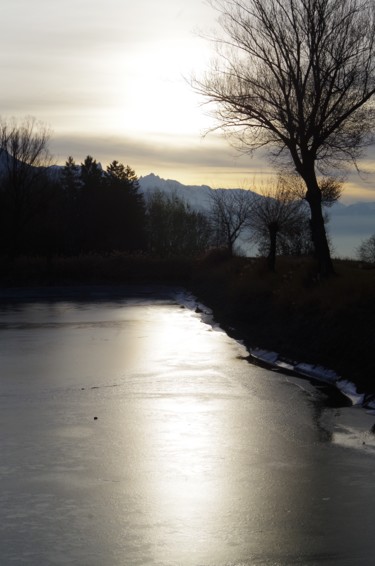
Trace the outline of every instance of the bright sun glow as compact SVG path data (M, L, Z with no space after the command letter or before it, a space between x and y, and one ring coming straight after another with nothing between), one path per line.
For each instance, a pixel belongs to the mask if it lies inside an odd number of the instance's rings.
M139 134L187 135L195 133L199 134L209 125L209 121L200 105L201 101L189 84L192 74L201 72L209 58L209 53L198 40L196 44L183 41L177 43L159 42L156 46L147 45L127 60L120 55L113 59L112 65L114 85L112 83L109 103L110 129L119 133L132 132Z
M115 159L128 162L140 176L153 172L164 178L175 179L186 184L208 184L215 187L236 187L273 166L260 151L252 157L235 152L224 137L217 142L217 132L202 140L202 135L216 124L208 115L212 107L196 94L189 82L193 76L202 77L210 67L210 61L215 53L214 45L203 37L214 37L218 13L206 0L169 0L126 2L119 0L108 0L104 3L86 0L57 0L48 3L44 0L2 0L2 33L0 37L0 71L3 78L1 94L1 116L7 118L33 116L52 129L51 151L57 163L63 164L69 154L80 162L89 153L105 165ZM370 174L365 178L350 174L344 198L374 200L374 170L370 167ZM366 159L372 164L372 149Z

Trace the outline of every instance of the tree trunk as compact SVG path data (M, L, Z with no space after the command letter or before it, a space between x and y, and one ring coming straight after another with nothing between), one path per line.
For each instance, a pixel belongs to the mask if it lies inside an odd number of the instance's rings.
M305 182L307 187L306 199L309 204L311 213L311 226L312 238L318 265L319 274L324 277L328 277L334 275L334 269L330 253L326 232L322 209L321 194L318 184L313 166L312 166L307 174L303 176Z
M233 242L229 235L228 237L227 240L227 247L230 257L234 256L233 255Z
M276 255L277 237L277 229L278 228L273 225L272 224L269 228L270 245L269 252L267 260L268 264L268 267L270 271L275 272Z

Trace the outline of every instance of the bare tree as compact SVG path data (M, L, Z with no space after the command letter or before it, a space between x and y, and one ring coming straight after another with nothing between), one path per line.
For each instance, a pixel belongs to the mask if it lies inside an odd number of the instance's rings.
M186 202L175 194L169 195L157 190L151 193L146 201L147 227L148 231L149 249L153 252L163 257L178 256L194 256L206 250L209 246L211 236L209 222L204 214L191 208Z
M329 208L340 199L343 189L343 181L331 176L318 178L318 184L321 194L321 203L323 207ZM280 173L279 179L292 195L302 200L306 200L306 187L302 178L298 174L292 173Z
M15 120L8 121L0 119L0 181L2 201L3 206L6 211L7 235L9 242L9 255L16 255L26 224L41 210L45 203L46 196L45 191L50 180L46 172L51 163L51 159L48 148L48 143L50 136L49 130L44 125L39 123L33 118L27 118L19 123Z
M321 203L322 197L316 173L352 160L355 164L364 146L371 142L375 115L371 100L375 90L374 47L375 28L374 21L374 0L210 0L220 13L220 22L224 35L215 39L219 52L218 62L203 79L194 81L196 89L215 105L220 126L233 134L243 150L248 151L267 146L273 149L273 157L287 157L306 184L306 198L311 210L312 235L321 274L327 276L334 272L326 235Z
M249 191L238 189L217 189L211 191L209 194L211 205L209 216L214 238L216 245L224 245L228 250L231 255L233 254L234 246L242 231L246 229L253 205L253 194Z
M25 184L32 181L38 173L51 165L51 156L49 152L48 145L50 137L50 131L45 125L35 120L35 118L29 117L20 122L13 119L9 121L0 118L0 147L1 173L2 177L6 176L13 181Z
M368 263L375 264L375 234L361 242L356 251L358 256L361 261Z
M279 240L283 238L290 241L291 240L303 237L309 222L307 209L302 200L294 195L286 185L280 179L275 183L270 185L262 191L262 195L257 199L248 222L248 225L252 233L252 239L262 246L264 242L268 242L268 252L267 256L269 269L275 271L276 256Z

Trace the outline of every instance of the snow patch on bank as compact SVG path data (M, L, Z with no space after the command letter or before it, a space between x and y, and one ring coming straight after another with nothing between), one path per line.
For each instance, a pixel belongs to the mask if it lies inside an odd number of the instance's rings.
M350 400L353 406L361 406L365 408L371 413L375 414L375 396L358 392L354 383L341 378L336 372L323 366L310 364L302 362L292 362L288 360L284 360L277 352L269 351L257 348L249 350L250 356L255 360L269 365L276 368L284 369L295 372L298 375L311 378L336 387Z
M186 291L182 290L176 292L175 295L176 302L182 307L186 308L200 315L201 320L208 324L215 329L222 330L219 324L215 323L212 309L211 309L202 303L200 303L194 295Z
M282 357L278 352L257 348L251 348L246 350L250 355L250 360L256 362L260 362L275 369L290 371L301 377L305 377L313 379L335 387L350 400L353 406L357 406L365 408L368 413L375 414L375 395L371 394L359 393L354 383L340 377L335 371L320 365L315 365L302 362L288 360ZM200 303L194 295L183 289L175 293L176 302L182 306L199 314L203 322L218 330L222 330L219 324L215 324L212 310L202 303ZM243 341L237 340L238 343L244 346Z

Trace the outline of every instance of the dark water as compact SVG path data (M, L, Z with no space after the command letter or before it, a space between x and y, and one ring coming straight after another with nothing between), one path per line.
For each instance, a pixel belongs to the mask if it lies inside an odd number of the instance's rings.
M194 311L177 303L172 292L171 297L77 302L73 300L25 303L0 308L0 486L0 564L97 566L150 565L176 566L273 565L370 565L374 564L375 486L375 454L373 438L368 431L373 420L358 409L326 409L318 392L304 382L252 366L244 360L245 348L202 320Z

